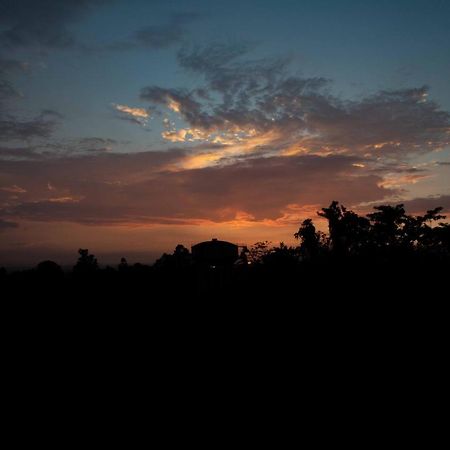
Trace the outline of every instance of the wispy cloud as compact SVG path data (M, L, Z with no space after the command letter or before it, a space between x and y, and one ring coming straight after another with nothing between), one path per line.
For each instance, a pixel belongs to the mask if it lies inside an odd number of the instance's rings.
M25 141L36 138L48 138L52 134L56 124L55 120L48 119L41 116L30 119L23 119L10 115L2 116L0 113L0 134L4 141Z
M148 110L143 108L135 107L131 107L126 105L116 104L112 104L114 110L120 113L118 117L125 120L129 120L140 125L145 126L148 122L149 117L150 119L150 114Z
M303 156L259 158L227 165L187 170L172 170L186 157L186 153L173 150L135 154L103 154L61 158L51 161L9 161L4 164L2 176L6 180L15 179L17 184L28 191L13 201L5 195L3 200L8 205L0 210L0 214L9 219L18 218L43 221L70 221L95 224L140 223L195 222L201 220L224 222L235 220L237 216L258 222L281 219L285 215L289 205L307 205L328 203L330 198L336 196L348 204L377 199L392 195L394 191L380 187L381 177L373 174L360 175L360 169L351 166L359 159L348 156ZM59 190L48 191L48 181Z
M77 203L83 198L81 197L76 197L66 196L64 197L59 197L49 198L47 201L51 203Z
M36 2L32 0L19 0L11 2L2 2L0 18L1 31L0 36L1 46L5 48L41 47L48 48L66 48L75 46L77 41L69 26L76 22L100 5L109 3L109 0L79 0L75 2L70 0L49 0Z
M26 190L26 189L16 185L11 185L13 186L8 186L0 187L0 191L1 190L5 192L16 194L20 194L28 192Z
M370 166L372 161L403 159L443 149L450 144L450 114L428 99L428 87L380 91L359 100L345 100L331 93L332 82L323 78L303 78L291 75L288 69L289 59L263 59L251 61L245 58L248 47L241 45L214 45L181 50L177 55L180 66L199 75L202 83L192 89L149 86L141 89L141 99L178 115L187 126L176 128L172 121L162 133L162 137L170 142L181 143L200 142L222 146L195 158L207 165L222 163L229 157L233 159L263 152L269 155L290 156L297 154L314 154L327 155L338 154L357 155L367 160L358 164Z

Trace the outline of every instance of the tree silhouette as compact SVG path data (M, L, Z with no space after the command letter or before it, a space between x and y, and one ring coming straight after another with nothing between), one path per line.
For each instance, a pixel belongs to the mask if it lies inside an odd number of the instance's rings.
M36 268L36 271L39 277L47 279L58 279L62 278L64 274L62 268L56 263L53 261L47 260L39 263Z
M415 217L407 215L403 232L404 238L404 245L411 247L416 247L422 251L431 250L435 251L444 243L437 237L442 234L440 229L447 224L441 224L437 227L433 227L433 223L445 218L444 215L439 214L443 209L442 207L438 207L429 211L423 216L419 216Z
M274 247L267 251L262 257L262 262L267 266L274 268L281 269L285 269L289 267L295 266L298 262L298 253L295 248L287 246L281 241L278 247Z
M251 264L258 264L263 262L264 256L270 252L270 247L271 241L259 241L254 244L248 249L248 259Z
M175 265L178 267L183 267L187 266L191 264L191 256L190 252L184 245L180 244L178 244L175 249L173 254Z
M317 231L313 223L312 219L305 219L302 223L298 231L294 233L294 237L300 241L300 254L303 259L314 259L319 253L319 252L324 245L326 245L326 239L323 233Z
M330 248L333 254L340 256L359 253L369 244L371 227L369 219L360 216L341 205L337 201L333 201L328 208L322 208L318 215L328 220L329 230Z
M172 254L164 253L155 263L155 267L164 269L165 268L180 268L190 266L192 262L191 252L184 246L182 244L178 244Z
M328 220L329 233L330 243L330 247L334 253L339 255L344 254L344 247L345 249L344 238L345 234L343 228L342 219L343 213L343 209L339 206L339 202L333 200L328 208L322 208L321 212L318 212L318 215Z
M440 223L438 227L433 228L432 231L430 241L431 241L430 245L433 251L437 252L443 255L450 255L450 223Z
M89 253L88 249L79 249L78 253L80 255L76 264L73 269L75 274L91 274L95 273L98 269L98 264L97 260L94 255L90 254Z
M129 270L129 266L127 261L126 258L122 257L118 266L119 273L120 272L125 272Z
M380 249L388 250L392 252L399 248L406 241L405 236L405 227L409 220L405 213L404 204L399 204L395 206L387 205L374 206L376 212L368 214L367 217L372 221L372 239L374 244Z

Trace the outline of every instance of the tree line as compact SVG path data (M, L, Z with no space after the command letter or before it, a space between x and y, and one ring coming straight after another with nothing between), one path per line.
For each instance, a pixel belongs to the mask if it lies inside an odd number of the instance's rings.
M124 256L116 267L101 268L95 256L86 249L79 249L77 262L71 271L65 273L59 265L52 261L42 261L34 269L8 273L6 269L0 269L0 282L10 286L41 284L81 286L87 282L105 286L111 289L118 286L135 287L151 284L155 291L214 292L241 289L246 292L265 289L292 290L300 279L304 286L311 286L325 280L338 281L356 279L369 283L375 280L388 280L402 272L439 281L438 274L445 274L449 267L450 257L450 224L444 221L441 207L430 210L422 215L407 215L403 204L375 206L370 214L360 215L333 200L330 205L318 211L318 217L327 221L328 233L318 231L313 219L309 218L303 221L294 235L298 245L288 246L283 243L274 246L268 241L258 242L251 246L242 248L239 257L233 266L224 268L198 267L189 249L179 243L172 253L164 253L153 265L137 263L129 264Z

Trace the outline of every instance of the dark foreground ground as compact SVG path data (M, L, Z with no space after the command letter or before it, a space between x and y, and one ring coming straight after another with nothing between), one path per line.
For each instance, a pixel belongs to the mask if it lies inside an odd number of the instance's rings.
M371 301L385 303L407 302L419 299L423 301L446 301L450 291L450 265L447 258L421 258L411 257L392 261L385 260L373 261L361 258L315 262L286 261L282 263L210 267L192 264L184 267L160 267L137 265L120 270L109 268L83 273L67 273L57 270L29 270L1 274L0 281L3 302L25 301L42 303L47 300L99 303L115 300L127 304L193 301L197 299L254 302L309 304L320 302L340 303L350 300L362 303Z
M81 274L44 274L33 271L4 275L1 281L1 317L4 354L10 386L17 384L31 399L38 392L69 392L79 400L89 392L106 399L104 404L116 403L118 390L137 400L150 393L152 401L160 394L171 407L191 395L186 405L198 404L198 391L212 399L222 396L236 406L250 395L257 407L267 404L269 391L287 403L295 397L301 406L307 397L318 410L329 404L337 408L332 417L340 417L342 405L349 406L349 394L357 399L354 408L357 416L362 405L380 404L383 416L393 414L392 423L396 423L398 413L389 406L395 399L413 412L421 398L418 389L425 389L427 397L439 398L440 387L436 383L445 373L448 336L449 261L416 259L388 262L348 260L342 261L248 266L218 269L190 266L176 269L140 267L123 270L102 270ZM234 401L237 392L243 393Z

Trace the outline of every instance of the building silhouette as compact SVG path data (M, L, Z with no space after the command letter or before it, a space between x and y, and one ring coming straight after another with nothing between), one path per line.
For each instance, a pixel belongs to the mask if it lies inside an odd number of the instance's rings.
M191 249L194 264L204 266L211 268L220 268L232 266L235 263L239 256L239 250L237 245L226 241L219 240L214 238L210 241L206 241L193 245Z

